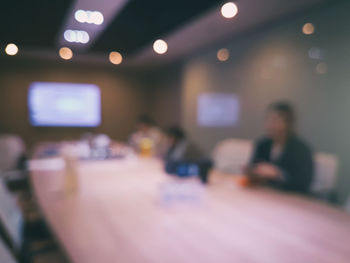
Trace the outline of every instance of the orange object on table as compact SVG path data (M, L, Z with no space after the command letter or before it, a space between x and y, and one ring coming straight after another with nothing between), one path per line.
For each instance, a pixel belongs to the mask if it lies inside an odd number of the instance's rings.
M247 176L241 176L239 177L238 177L236 181L239 186L246 187L250 186L252 182L250 178Z
M153 154L153 149L154 145L152 140L147 138L145 138L141 140L140 145L140 156L147 157L151 157Z

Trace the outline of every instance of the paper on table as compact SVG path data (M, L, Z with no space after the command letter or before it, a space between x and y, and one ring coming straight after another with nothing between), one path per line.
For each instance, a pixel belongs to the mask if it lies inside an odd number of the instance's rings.
M64 159L56 157L58 158L39 159L32 160L28 162L28 166L30 171L38 171L42 170L49 171L59 171L64 169L65 168L65 164Z

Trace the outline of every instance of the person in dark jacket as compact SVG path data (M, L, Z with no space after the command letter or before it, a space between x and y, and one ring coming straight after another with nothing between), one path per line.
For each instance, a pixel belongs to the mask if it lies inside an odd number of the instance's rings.
M191 160L195 160L200 158L201 157L201 153L198 148L193 145L186 137L185 133L184 132L181 128L174 126L167 129L166 132L168 149L165 155L165 160L168 161Z
M200 150L186 138L185 132L180 128L175 126L170 128L166 132L168 145L168 149L164 157L165 165L165 170L170 174L176 174L179 176L184 177L191 176L192 172L190 171L192 170L197 174L203 183L207 183L208 179L208 173L212 166L211 160L204 158ZM191 168L195 168L194 170Z
M273 187L285 190L303 193L307 193L312 182L314 166L313 163L312 153L308 145L297 136L294 130L295 117L293 108L290 104L283 102L278 102L269 106L266 123L267 136L259 140L255 146L255 150L247 170L248 176L254 181L265 183Z

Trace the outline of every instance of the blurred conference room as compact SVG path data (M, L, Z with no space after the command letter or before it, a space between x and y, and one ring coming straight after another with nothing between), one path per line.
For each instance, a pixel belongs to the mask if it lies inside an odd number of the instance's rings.
M146 0L13 0L0 3L0 263L7 263L215 263L346 263L350 262L350 121L350 51L350 0L344 0Z

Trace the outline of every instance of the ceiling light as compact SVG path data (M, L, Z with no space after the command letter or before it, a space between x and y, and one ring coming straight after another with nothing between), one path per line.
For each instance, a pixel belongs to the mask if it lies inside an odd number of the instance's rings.
M86 31L74 30L66 30L64 33L64 37L66 41L71 42L81 43L85 44L89 42L89 38L90 39L88 34Z
M228 60L230 55L228 50L229 49L223 48L219 50L218 50L217 54L217 58L218 60L224 62L222 61L226 61Z
M92 11L91 11L87 10L89 11L85 11L87 16L87 20L85 22L90 24L93 23L92 20Z
M82 23L86 23L100 25L103 23L104 19L104 18L101 12L97 11L83 10L80 9L75 12L75 18L78 22Z
M310 35L314 33L315 29L314 25L311 23L307 23L303 25L302 32L307 35Z
M78 22L83 23L85 23L87 20L88 19L87 14L85 11L80 9L81 10L77 10L75 13L75 18Z
M17 54L18 52L18 48L15 44L11 43L6 46L5 51L7 55L11 55L12 56Z
M121 54L119 52L113 51L114 52L110 52L109 57L109 59L111 63L116 65L121 64L123 59Z
M163 54L167 52L168 48L168 47L167 43L163 40L159 39L154 42L153 47L154 51L159 54Z
M93 23L97 25L101 25L103 23L104 19L103 15L101 15L103 14L97 11L93 11L95 12L92 12L91 17L92 23Z
M77 42L85 44L89 41L89 36L87 32L83 31L78 31L77 30L76 35Z
M73 38L75 38L75 32L74 34L73 30L66 30L64 33L64 37L66 41L71 42L73 42Z
M59 54L62 59L68 60L72 58L73 57L73 53L71 49L67 47L63 47L59 50Z
M232 2L227 2L229 3L224 4L221 9L221 13L223 17L227 18L231 18L235 17L238 12L238 8L236 4Z

